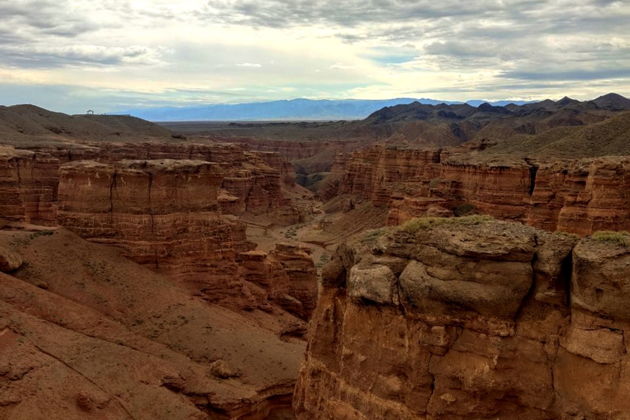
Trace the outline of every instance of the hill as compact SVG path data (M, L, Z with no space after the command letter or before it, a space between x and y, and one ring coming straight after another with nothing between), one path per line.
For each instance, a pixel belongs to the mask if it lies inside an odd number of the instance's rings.
M4 143L19 143L31 140L66 140L71 139L96 141L101 140L137 140L151 138L171 138L171 132L165 128L150 122L135 117L122 115L111 116L107 115L69 115L51 111L32 105L16 105L11 107L0 106L0 134Z

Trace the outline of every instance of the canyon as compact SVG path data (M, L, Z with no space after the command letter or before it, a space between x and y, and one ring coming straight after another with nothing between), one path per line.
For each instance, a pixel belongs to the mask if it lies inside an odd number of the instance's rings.
M607 157L566 160L522 159L507 157L499 158L469 151L465 153L455 149L436 149L428 150L402 149L379 145L355 152L332 171L338 176L337 188L324 193L328 196L351 194L388 210L388 224L395 225L418 216L453 216L468 212L476 212L507 220L513 220L551 231L562 231L585 235L602 230L630 230L630 197L627 193L630 183L630 160L626 157Z
M630 410L623 396L630 382L626 376L627 270L630 241L630 175L628 108L614 95L588 101L559 100L507 107L415 104L384 108L362 121L291 123L183 123L161 126L126 116L65 116L27 105L0 109L0 418L193 418L257 420L326 419L623 419Z

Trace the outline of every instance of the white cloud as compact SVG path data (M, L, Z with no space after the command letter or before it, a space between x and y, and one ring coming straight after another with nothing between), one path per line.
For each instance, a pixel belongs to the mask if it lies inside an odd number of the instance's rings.
M21 102L18 90L5 88L32 83L72 90L91 89L97 92L120 92L125 101L158 102L212 101L227 102L295 97L382 98L397 96L431 96L441 99L552 97L568 95L583 99L612 90L630 96L630 3L619 1L595 0L485 0L474 2L420 0L416 1L392 0L210 0L105 0L97 2L82 0L0 0L0 76L5 84L0 89L4 101Z

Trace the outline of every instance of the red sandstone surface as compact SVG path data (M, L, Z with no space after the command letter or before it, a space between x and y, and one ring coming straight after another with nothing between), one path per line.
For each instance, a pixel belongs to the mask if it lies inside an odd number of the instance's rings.
M495 419L624 418L630 410L626 396L630 381L627 374L628 352L624 336L629 327L626 301L629 251L627 244L548 233L521 224L463 218L411 224L401 230L369 232L348 246L340 247L323 274L323 289L312 323L306 361L302 368L294 400L297 419Z
M630 159L623 157L608 157L573 160L550 161L509 158L483 158L440 150L397 149L392 147L375 146L354 153L345 160L336 189L337 193L352 194L389 209L389 224L398 224L413 217L453 215L466 208L501 219L514 220L552 231L559 230L585 235L601 230L630 230L630 200L626 192L629 188ZM327 190L326 195L334 194Z

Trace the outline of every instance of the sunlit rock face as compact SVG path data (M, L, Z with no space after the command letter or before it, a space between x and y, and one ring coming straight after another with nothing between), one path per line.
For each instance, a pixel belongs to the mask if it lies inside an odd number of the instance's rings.
M323 289L313 320L306 358L299 377L294 402L298 419L368 419L381 418L414 419L434 418L471 419L517 418L522 419L589 418L622 418L630 409L626 396L630 380L623 367L629 362L624 337L629 326L625 280L630 274L630 250L621 244L546 232L520 224L464 218L442 220L431 225L414 224L403 230L391 230L368 235L340 248L323 272Z

